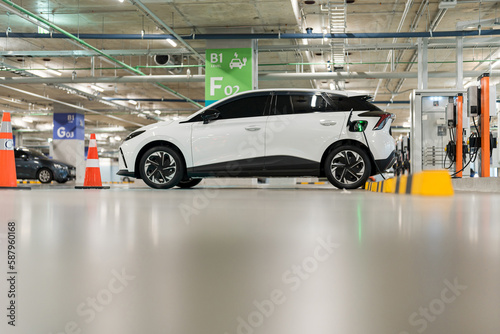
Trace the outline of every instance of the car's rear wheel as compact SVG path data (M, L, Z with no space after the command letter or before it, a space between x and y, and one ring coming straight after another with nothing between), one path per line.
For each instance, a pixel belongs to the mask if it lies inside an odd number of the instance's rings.
M166 189L174 187L182 180L184 171L184 164L183 160L175 150L166 146L158 146L150 149L142 156L139 167L141 177L148 186L159 189Z
M365 151L358 147L348 145L350 146L341 146L331 151L327 156L324 167L325 173L329 181L336 187L342 189L354 189L358 188L364 184L370 175L371 167L369 157Z
M50 169L46 168L43 168L39 170L37 174L37 179L42 183L50 183L53 179L53 175Z
M177 185L178 187L183 188L191 188L199 184L202 180L201 178L199 178L195 179L181 180Z

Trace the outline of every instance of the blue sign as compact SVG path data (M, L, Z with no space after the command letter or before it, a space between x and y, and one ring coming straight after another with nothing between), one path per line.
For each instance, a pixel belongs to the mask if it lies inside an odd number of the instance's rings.
M84 115L77 113L53 113L53 121L54 125L53 132L53 139L71 139L84 140Z

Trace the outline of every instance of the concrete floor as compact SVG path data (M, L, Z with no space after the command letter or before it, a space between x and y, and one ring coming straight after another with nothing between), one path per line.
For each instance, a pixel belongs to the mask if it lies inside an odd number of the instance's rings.
M0 191L0 266L3 277L7 276L7 226L9 221L16 221L17 252L16 327L7 325L8 285L5 278L0 282L1 333L88 333L97 334L120 333L230 334L435 333L500 333L500 194L462 194L449 198L429 198L370 193L363 191L342 192L327 186L301 186L284 188L248 187L205 187L188 190L157 191L146 188L99 190L83 190L37 187L30 191Z

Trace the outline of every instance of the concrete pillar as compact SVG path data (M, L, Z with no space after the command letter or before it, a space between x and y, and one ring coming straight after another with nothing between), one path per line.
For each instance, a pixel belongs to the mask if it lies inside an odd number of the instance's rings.
M428 83L428 38L418 38L418 83L417 85L419 90L427 89Z
M463 37L456 37L456 68L457 78L456 87L459 91L460 90L464 89L463 82L464 77L463 70Z
M84 114L77 110L67 106L54 103L53 126L52 157L56 160L76 166L76 184L83 183L85 174L85 161L84 138Z

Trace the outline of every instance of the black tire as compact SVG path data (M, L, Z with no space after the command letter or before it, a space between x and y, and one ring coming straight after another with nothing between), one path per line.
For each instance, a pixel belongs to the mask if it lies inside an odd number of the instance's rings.
M182 188L191 188L199 184L202 180L201 178L197 178L195 179L181 180L177 185L177 187Z
M364 185L370 175L371 169L370 159L365 151L355 146L341 146L331 151L327 156L324 167L325 173L330 183L340 189L355 189Z
M47 168L41 168L37 173L37 179L42 183L50 183L53 179L53 174L51 170Z
M158 189L166 189L174 187L182 180L185 168L183 159L180 156L174 149L166 146L158 146L150 149L142 156L139 165L141 177L148 186Z

